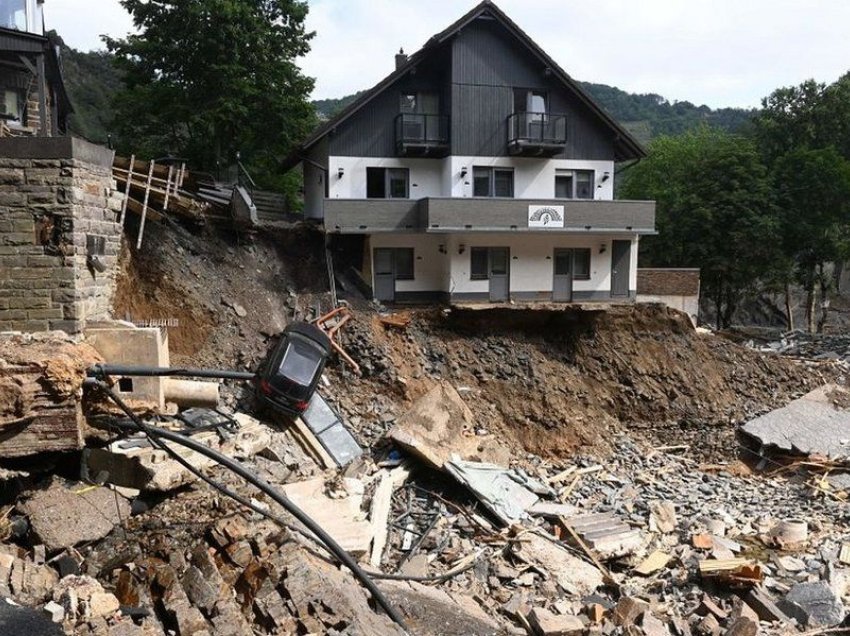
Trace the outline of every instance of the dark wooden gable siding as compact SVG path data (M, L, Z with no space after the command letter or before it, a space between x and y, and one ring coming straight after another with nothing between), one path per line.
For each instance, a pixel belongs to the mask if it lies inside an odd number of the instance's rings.
M452 55L452 155L499 156L507 154L507 119L513 111L513 88L542 89L549 94L550 112L567 114L567 149L556 158L599 160L614 160L614 134L552 75L547 73L543 63L518 41L498 21L480 17L462 30L453 40Z
M435 91L440 94L441 108L444 114L448 115L451 111L450 62L450 47L446 46L437 51L422 64L379 94L354 115L329 135L329 151L331 156L396 157L395 136L395 120L400 108L400 95L406 91Z

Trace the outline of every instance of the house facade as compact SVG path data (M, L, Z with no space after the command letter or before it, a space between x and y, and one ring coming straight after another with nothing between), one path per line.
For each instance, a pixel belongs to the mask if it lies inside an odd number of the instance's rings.
M72 109L63 81L60 60L57 48L45 34L43 11L44 0L0 0L0 137L39 136L60 136L67 132L67 121Z
M397 55L395 71L315 132L287 162L287 166L303 165L306 217L322 222L331 240L361 249L358 269L378 300L385 301L627 301L635 299L639 237L654 232L655 202L614 200L615 165L644 157L644 150L499 8L487 0L430 40L413 56Z

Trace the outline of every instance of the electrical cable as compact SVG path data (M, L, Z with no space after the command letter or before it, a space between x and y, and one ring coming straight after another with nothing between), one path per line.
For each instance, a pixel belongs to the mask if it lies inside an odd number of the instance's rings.
M349 554L322 528L310 517L261 478L250 471L239 462L190 438L166 429L151 426L142 421L112 389L107 383L91 376L86 382L85 386L94 386L104 393L128 416L138 429L151 438L163 439L176 443L205 456L233 472L268 495L311 531L329 550L344 565L359 579L391 619L406 631L409 631L403 618L388 600L374 582ZM173 450L163 445L171 456L177 455Z

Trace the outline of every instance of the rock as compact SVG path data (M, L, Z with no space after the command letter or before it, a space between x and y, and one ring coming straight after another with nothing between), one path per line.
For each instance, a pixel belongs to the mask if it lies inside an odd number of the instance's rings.
M42 613L36 610L20 606L8 599L0 599L0 634L11 636L25 635L38 636L63 636L63 630Z
M810 583L799 583L793 586L779 606L786 614L797 619L800 624L812 627L832 627L839 624L844 620L846 612L841 600L837 597L826 581L819 581Z
M645 602L628 596L623 596L613 610L613 620L616 625L622 627L635 624L642 614L648 609L649 605Z
M750 618L742 616L731 623L731 624L726 631L724 636L756 636L758 632L759 628L758 622L754 621Z
M120 604L117 598L113 594L106 592L96 592L91 595L88 603L90 616L97 618L101 617L105 618L111 616L119 610Z
M719 636L722 630L719 623L713 614L709 614L701 619L697 625L696 628L697 633L703 636Z
M543 608L535 608L527 616L528 621L537 636L578 636L584 633L584 624L577 616L557 615Z
M65 610L63 606L54 601L50 601L44 606L43 611L50 620L55 623L63 623L65 616Z
M247 316L247 311L241 304L235 303L232 306L233 311L238 317L242 318Z
M18 505L19 510L28 516L33 531L49 551L59 550L82 543L93 542L106 537L121 520L130 516L130 504L125 498L106 488L98 487L93 490L86 490L86 484L77 484L67 487L55 479L47 489L35 492L30 498Z
M650 504L650 508L649 527L651 531L665 534L673 532L676 528L677 524L677 518L674 504L669 501L657 501Z
M651 613L651 612L647 611L644 613L641 625L645 636L670 636L670 632L666 624L657 618Z
M417 554L410 558L401 568L400 572L406 576L417 577L422 577L427 575L428 567L429 565L428 556L424 554Z

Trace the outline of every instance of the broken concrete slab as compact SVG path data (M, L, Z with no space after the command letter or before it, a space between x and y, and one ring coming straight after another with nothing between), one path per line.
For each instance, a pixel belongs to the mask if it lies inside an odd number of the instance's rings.
M850 412L836 408L831 397L837 393L847 396L847 391L836 385L826 385L780 408L752 420L741 428L742 433L758 442L761 446L776 451L800 454L806 456L817 455L835 459L850 457Z
M82 483L66 484L55 478L45 489L35 492L31 497L17 504L18 509L29 518L33 531L50 551L57 550L101 539L106 536L119 524L130 515L130 504L124 497L104 487L93 487Z
M194 481L198 478L163 450L153 448L144 437L133 437L114 442L104 449L88 449L83 455L90 475L97 475L103 471L107 474L109 483L118 486L140 490L166 492ZM233 418L239 423L239 431L223 441L216 431L203 432L193 435L193 440L203 443L211 448L236 459L242 459L254 456L269 446L272 438L270 429L251 416L243 413L234 413ZM196 468L202 470L216 465L214 460L179 445L167 442L170 448Z
M520 540L513 546L513 554L522 561L548 572L566 592L578 596L587 596L603 585L603 574L595 567L580 559L552 540L532 532L522 536Z
M588 547L592 548L597 555L604 559L616 558L631 554L644 543L641 531L630 527L612 513L596 513L563 519L563 522L575 531Z
M370 522L366 518L366 513L361 509L363 500L363 484L357 480L349 479L343 480L348 496L340 498L332 498L327 495L325 481L322 477L286 485L282 488L284 495L300 508L327 532L347 551L357 558L367 553L372 539L372 530Z
M441 470L446 462L454 458L502 463L507 463L511 457L495 438L475 435L475 417L452 385L447 382L441 382L412 404L410 409L396 420L396 425L386 434L394 443L422 459L434 469Z
M822 627L826 628L833 627L841 623L847 614L842 601L837 597L827 581L801 583L794 585L783 600L777 604L787 615L797 619L800 624L813 628Z

